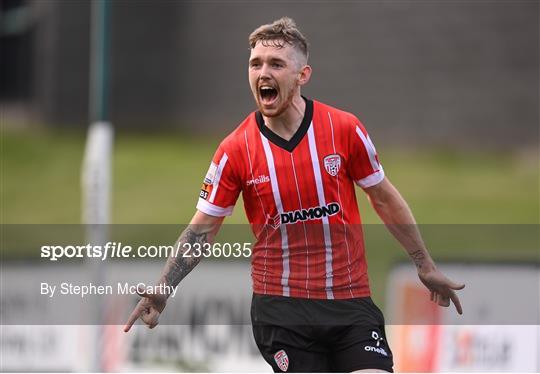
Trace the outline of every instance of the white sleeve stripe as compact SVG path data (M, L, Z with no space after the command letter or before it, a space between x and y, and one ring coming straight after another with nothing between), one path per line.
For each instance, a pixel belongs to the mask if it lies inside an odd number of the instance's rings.
M385 175L382 166L380 166L380 169L374 173L366 177L356 181L355 182L359 187L366 188L371 187L378 184L383 180Z
M370 136L365 136L358 126L357 125L356 130L356 131L363 143L369 158L372 167L374 172L378 171L381 167L376 158L376 151L374 146L369 137Z
M226 153L224 153L219 163L219 165L217 169L215 178L213 184L212 192L208 201L211 203L213 203L215 199L223 169L227 163L228 157Z
M234 205L224 208L212 204L201 198L199 198L196 208L200 211L209 215L218 217L229 216L233 213Z

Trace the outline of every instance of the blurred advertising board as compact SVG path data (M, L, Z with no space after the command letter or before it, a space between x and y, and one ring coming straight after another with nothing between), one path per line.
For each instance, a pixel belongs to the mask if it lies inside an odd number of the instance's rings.
M2 322L0 371L108 371L268 372L270 368L261 357L254 342L250 322L251 282L249 261L204 261L181 283L176 296L170 300L157 328L150 330L138 323L128 334L122 332L123 324L140 297L136 295L118 295L103 299L88 297L54 298L40 294L40 283L47 282L52 284L71 279L83 284L92 281L84 263L31 264L18 262L4 262L2 268L0 315ZM538 266L523 264L494 265L486 264L441 264L440 268L452 279L466 284L466 288L459 293L465 313L459 317L453 308L441 308L430 302L428 293L420 283L412 265L407 263L393 269L389 278L385 312L389 341L394 354L396 371L413 372L517 372L539 372L540 333L538 320L540 276ZM163 261L114 261L104 264L102 284L146 282L151 285L161 272ZM91 313L99 306L99 320Z
M387 318L390 322L389 336L395 359L395 370L404 372L540 372L539 358L540 350L539 302L540 272L538 265L531 264L496 264L444 263L438 266L450 279L467 284L465 289L458 292L465 313L460 317L452 305L448 308L442 308L430 301L429 293L420 282L413 267L409 263L396 266L390 273L387 292Z
M92 304L99 300L88 296L81 300L71 298L51 304L53 298L36 297L35 290L44 279L49 282L75 279L82 284L91 282L84 264L53 264L34 266L19 263L3 265L1 302L2 328L0 353L2 357L0 371L7 371L146 371L261 372L271 369L261 357L255 344L249 319L251 296L250 262L237 262L203 261L181 284L175 298L170 299L159 326L151 330L137 323L128 334L123 332L123 324L140 297L136 295L118 295L100 300L101 318L100 324L90 315ZM138 261L107 263L104 273L104 284L151 282L160 274L163 263L157 262Z

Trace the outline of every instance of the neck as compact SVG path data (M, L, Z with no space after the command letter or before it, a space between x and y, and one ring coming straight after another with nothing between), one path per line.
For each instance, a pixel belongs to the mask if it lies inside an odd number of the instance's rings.
M263 115L264 120L267 127L282 138L286 140L290 140L296 132L300 126L304 116L306 105L306 103L299 93L294 96L292 101L288 108L280 115L276 117L267 117Z

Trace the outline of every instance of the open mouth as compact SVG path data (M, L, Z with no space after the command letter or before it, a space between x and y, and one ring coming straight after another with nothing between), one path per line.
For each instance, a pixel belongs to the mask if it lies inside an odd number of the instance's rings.
M270 86L264 85L259 88L259 92L261 100L263 104L269 104L273 103L276 99L278 95L278 91L274 88Z

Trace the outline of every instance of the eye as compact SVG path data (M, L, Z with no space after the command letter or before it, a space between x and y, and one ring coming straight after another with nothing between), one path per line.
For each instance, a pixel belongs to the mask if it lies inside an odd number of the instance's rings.
M272 67L275 68L280 68L284 66L280 63L275 62L275 63L272 64Z
M251 62L250 65L251 68L256 68L260 67L260 63L255 61L253 62Z

